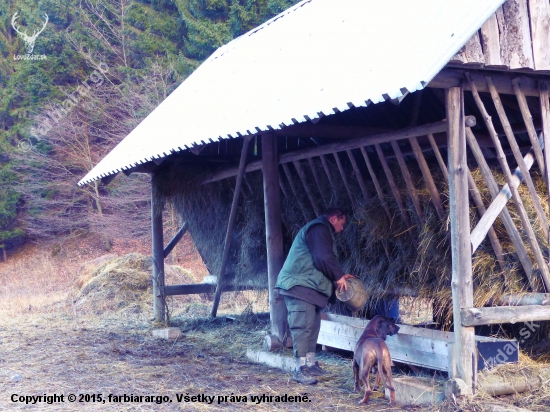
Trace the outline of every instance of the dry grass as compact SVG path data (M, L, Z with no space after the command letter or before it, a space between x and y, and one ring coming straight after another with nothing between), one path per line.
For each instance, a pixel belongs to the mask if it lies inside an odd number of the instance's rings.
M146 411L203 410L218 409L301 410L391 411L404 409L389 408L381 393L375 393L368 407L358 407L357 402L362 396L352 392L353 380L349 354L319 353L320 360L332 374L313 387L303 387L291 381L290 374L248 362L244 354L249 347L259 349L264 335L269 329L268 319L254 314L266 310L267 296L265 292L239 292L224 294L220 307L221 314L236 314L233 320L224 316L211 321L207 316L212 305L206 295L187 302L183 297L174 298L171 304L172 324L184 330L183 338L170 342L153 338L150 316L150 289L137 287L138 296L123 295L129 301L122 309L113 297L99 314L92 305L86 310L77 307L77 295L102 277L103 292L108 293L125 287L122 267L127 266L127 274L138 273L143 261L135 256L96 260L97 268L79 268L74 261L51 256L51 251L32 248L0 264L0 410L80 410ZM12 394L36 395L45 394L121 394L169 396L173 403L158 405L144 402L130 403L85 403L41 404L30 407L9 401ZM195 404L177 403L176 394L227 396L234 395L248 396L248 403ZM506 397L505 401L538 411L548 410L550 404L543 389L530 394ZM488 400L479 394L469 403L456 405L450 401L440 407L411 408L418 411L483 411ZM250 395L308 395L312 403L263 403L255 406L250 400ZM539 363L535 367L522 357L521 370L546 371ZM410 316L420 318L427 304L411 310ZM109 300L108 295L100 293L95 295L87 294L88 299ZM126 310L134 304L145 305L145 310L139 312ZM173 277L193 275L180 272Z

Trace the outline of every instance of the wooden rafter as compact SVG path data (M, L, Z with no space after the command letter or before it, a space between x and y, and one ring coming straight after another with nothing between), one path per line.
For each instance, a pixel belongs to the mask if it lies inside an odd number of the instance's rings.
M304 188L311 205L317 217L318 216L320 215L320 211L316 204L315 199L308 184L307 183L307 179L301 166L299 162L300 161L294 161L293 163L297 171L299 177Z
M382 189L380 185L377 177L372 167L370 160L366 151L362 146L360 149L369 172L372 180L374 184L379 198L383 208L389 220L391 221L391 214L385 199Z
M355 209L357 204L356 201L355 197L352 192L347 178L345 170L342 164L338 154L336 151L333 155L337 165L339 171L343 182L349 197L354 208Z
M358 166L354 156L350 148L346 152L349 158L352 165L353 170L360 187L362 193L365 200L368 200L370 197L364 180L362 175L361 174Z
M328 209L329 205L326 199L326 195L324 189L323 191L317 168L316 167L312 158L308 158L307 160L319 192L324 204L324 207Z

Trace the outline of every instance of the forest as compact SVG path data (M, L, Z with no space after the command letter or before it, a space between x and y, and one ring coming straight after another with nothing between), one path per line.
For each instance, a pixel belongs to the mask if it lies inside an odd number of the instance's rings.
M58 238L77 234L100 233L107 245L116 237L139 237L149 235L149 186L145 175L120 176L107 187L97 182L79 188L76 183L161 102L217 48L281 12L296 2L292 0L9 0L0 3L0 245L3 258L26 242ZM143 225L129 225L133 221L143 221Z

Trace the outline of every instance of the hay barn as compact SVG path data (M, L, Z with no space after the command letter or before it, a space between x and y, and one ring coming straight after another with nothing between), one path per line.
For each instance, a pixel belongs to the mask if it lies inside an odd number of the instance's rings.
M474 326L550 319L550 296L548 200L550 117L548 82L550 71L550 5L548 0L427 0L395 2L304 0L267 22L218 49L78 184L85 185L100 179L106 185L120 172L151 174L154 298L155 319L164 320L165 296L216 291L211 315L215 315L223 291L247 288L268 288L272 334L265 341L270 349L282 344L287 326L284 300L273 294L276 278L296 232L326 207L339 204L348 212L348 226L338 241L343 269L363 280L374 301L385 296L413 296L433 299L434 315L443 329L453 324L453 332L407 327L389 344L393 356L412 364L440 370L465 382L464 395L474 391L483 346L500 342L474 335ZM164 285L164 258L187 229L211 274L217 276L217 285ZM348 349L364 320L330 314L325 318L320 338L326 345ZM164 247L161 209L172 201L186 223L172 242Z

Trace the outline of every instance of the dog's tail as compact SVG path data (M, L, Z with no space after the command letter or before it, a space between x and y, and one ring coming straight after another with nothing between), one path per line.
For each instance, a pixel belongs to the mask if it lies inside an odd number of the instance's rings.
M386 388L392 391L395 391L392 380L391 375L392 377L391 364L391 356L384 357L384 351L387 351L389 356L389 350L383 341L382 343L385 345L381 345L381 353L377 353L377 357L378 373L381 377L385 388Z

